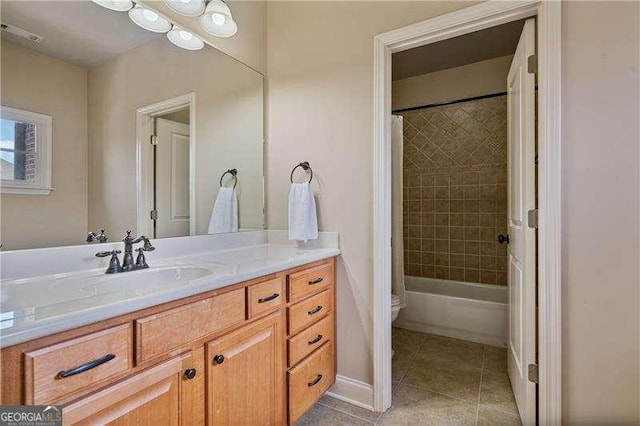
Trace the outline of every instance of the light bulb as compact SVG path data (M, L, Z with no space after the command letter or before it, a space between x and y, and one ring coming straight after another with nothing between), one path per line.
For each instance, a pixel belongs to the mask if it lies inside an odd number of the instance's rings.
M189 32L182 30L180 30L179 34L182 39L186 41L190 41L193 37L193 34Z
M143 9L143 14L144 18L151 22L153 22L157 21L159 17L158 14L148 9Z
M180 0L181 2L187 4L185 3L190 3L191 0Z
M220 26L224 25L226 21L226 17L222 14L218 13L213 13L211 16L213 23L219 26Z

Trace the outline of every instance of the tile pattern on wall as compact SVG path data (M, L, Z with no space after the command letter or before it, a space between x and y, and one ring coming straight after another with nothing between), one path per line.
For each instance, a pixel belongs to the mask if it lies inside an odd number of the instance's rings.
M500 245L497 241L498 234L506 234L507 214L507 127L506 96L489 98L404 112L404 141L403 186L405 274L413 276L437 278L491 284L507 285L506 245Z

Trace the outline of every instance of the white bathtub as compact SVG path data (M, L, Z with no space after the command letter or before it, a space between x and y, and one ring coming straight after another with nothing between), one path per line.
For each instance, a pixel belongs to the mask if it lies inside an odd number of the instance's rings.
M428 278L405 276L407 307L401 311L393 326L492 345L505 347L507 341L508 295L506 286L479 284Z

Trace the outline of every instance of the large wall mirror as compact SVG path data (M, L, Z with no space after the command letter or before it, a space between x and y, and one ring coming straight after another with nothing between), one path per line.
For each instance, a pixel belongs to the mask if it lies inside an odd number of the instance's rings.
M120 240L127 230L157 238L264 229L263 140L263 75L206 44L198 51L176 47L165 35L144 30L133 23L126 13L109 10L90 1L40 1L4 0L0 3L3 28L0 49L1 61L0 184L2 250L84 244L88 233L105 229L110 242Z

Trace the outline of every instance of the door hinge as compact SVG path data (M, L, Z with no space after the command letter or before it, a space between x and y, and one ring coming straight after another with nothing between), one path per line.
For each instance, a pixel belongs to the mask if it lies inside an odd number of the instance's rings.
M155 146L156 145L158 144L158 140L157 135L151 135L150 138L150 144Z
M533 209L528 211L528 226L531 228L538 228L538 209Z
M529 364L528 367L528 380L531 382L535 383L539 383L539 378L538 365L536 364Z
M150 211L150 216L151 220L157 220L158 218L158 211L154 209Z
M529 55L527 59L527 69L528 73L534 74L537 73L537 55Z

